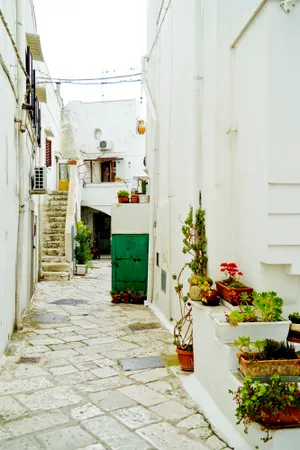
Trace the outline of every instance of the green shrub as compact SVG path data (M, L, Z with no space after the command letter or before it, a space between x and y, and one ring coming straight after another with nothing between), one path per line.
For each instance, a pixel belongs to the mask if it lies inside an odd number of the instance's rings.
M75 237L76 246L75 247L75 257L77 264L88 265L93 258L93 255L91 251L91 233L87 226L82 223L84 222L77 222L77 233Z
M121 190L117 192L117 196L120 197L129 197L129 192L125 190Z

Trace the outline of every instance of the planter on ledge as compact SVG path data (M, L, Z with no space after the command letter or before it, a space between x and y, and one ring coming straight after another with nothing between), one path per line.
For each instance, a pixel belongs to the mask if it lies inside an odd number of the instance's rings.
M247 360L242 354L237 354L239 361L239 369L244 376L250 376L253 378L257 378L270 377L277 373L281 376L300 376L300 357L297 359L266 360L259 360L251 359ZM250 354L255 358L255 352Z
M232 298L231 292L233 291L238 295L238 299L239 299L241 294L246 293L249 297L252 293L254 289L244 286L246 287L240 288L231 288L220 282L216 281L216 288L219 294L222 298L230 303L235 306L238 305L238 302Z
M139 194L139 203L148 203L149 201L149 195L143 194Z
M118 196L118 202L121 203L129 203L129 197L123 196Z
M265 416L260 423L270 429L275 428L287 428L300 427L300 409L293 407L289 407L286 412L281 412L274 418L273 411L266 409L264 410Z
M275 322L241 322L235 327L227 323L225 315L224 313L211 314L211 315L215 323L217 338L223 343L232 343L241 336L249 336L251 342L264 339L273 339L279 341L286 341L288 334L290 325L290 321L287 320Z
M194 355L193 351L191 351L183 350L178 348L176 350L178 357L179 363L181 367L182 370L185 371L193 372L194 370Z

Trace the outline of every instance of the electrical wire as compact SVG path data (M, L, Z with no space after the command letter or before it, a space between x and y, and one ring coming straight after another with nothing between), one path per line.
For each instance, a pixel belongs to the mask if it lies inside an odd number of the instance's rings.
M141 72L137 73L124 75L105 77L91 78L74 78L76 79L68 78L54 78L49 76L47 77L36 77L39 79L44 80L50 80L55 83L60 82L83 82L81 81L87 82L92 81L90 82L97 81L107 80L133 77L140 76Z
M127 83L133 83L140 82L143 80L139 79L137 80L124 80L108 82L70 82L64 81L66 82L60 82L61 84L78 85L92 86L95 85L109 85ZM46 84L50 83L53 84L53 81L49 81L45 80L47 81L40 81L35 84Z

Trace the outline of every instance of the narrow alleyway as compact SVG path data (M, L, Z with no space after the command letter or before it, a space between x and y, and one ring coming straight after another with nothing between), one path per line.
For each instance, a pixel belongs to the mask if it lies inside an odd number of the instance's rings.
M148 449L175 450L227 449L226 445L213 432L211 427L186 395L176 374L180 371L179 367L169 365L163 368L124 372L118 364L119 359L155 355L169 355L168 361L175 353L171 334L161 327L145 330L132 331L127 325L141 323L159 323L147 306L113 305L110 301L110 261L96 262L94 270L85 278L75 278L69 282L45 282L38 285L35 301L24 322L24 329L14 335L1 362L0 371L0 450L73 450L77 449L102 450L144 450ZM22 357L41 357L38 362L16 363ZM83 300L78 304L60 305L52 302L66 300Z

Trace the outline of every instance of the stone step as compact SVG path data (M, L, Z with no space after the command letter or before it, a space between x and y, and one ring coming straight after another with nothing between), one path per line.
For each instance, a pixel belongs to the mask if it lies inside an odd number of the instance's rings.
M44 242L60 242L62 245L65 241L65 235L63 234L55 233L53 234L44 234L42 240Z
M61 257L65 256L65 248L63 247L59 248L47 247L48 248L43 247L42 250L42 256L56 256Z
M65 261L65 257L63 256L55 256L43 255L42 258L42 263L64 263Z
M49 195L52 196L68 196L68 191L53 191L49 192Z
M43 214L44 221L47 221L47 219L52 220L50 221L64 223L66 220L66 214L59 213L58 211L52 212L54 211L49 211L45 212L44 210L44 216ZM59 225L62 226L63 226L63 224Z
M65 246L63 241L62 241L51 241L47 242L43 242L42 248L45 249L52 249L63 250L64 252Z
M69 264L66 262L56 262L58 263L52 262L43 262L42 265L42 272L46 272L44 273L51 272L55 272L53 273L62 272L68 272L69 268Z
M48 228L43 229L43 234L47 235L51 235L58 234L56 235L65 234L65 227L54 227L56 228L51 227L52 224L50 223Z
M61 200L54 198L50 200L48 200L46 205L49 206L63 206L67 207L68 201L66 200Z
M51 205L47 204L44 208L44 211L47 212L57 212L55 213L61 212L65 214L66 214L67 209L67 205Z
M68 272L42 272L41 275L41 281L68 281L70 278L70 273Z

